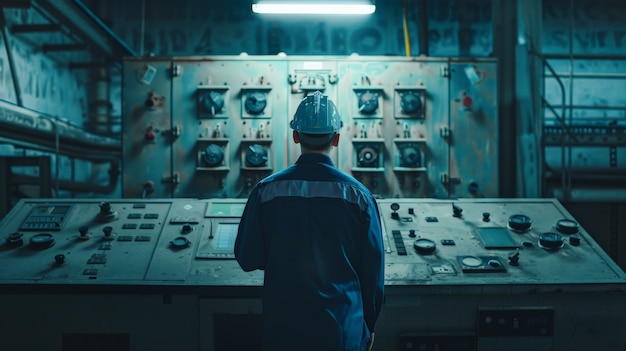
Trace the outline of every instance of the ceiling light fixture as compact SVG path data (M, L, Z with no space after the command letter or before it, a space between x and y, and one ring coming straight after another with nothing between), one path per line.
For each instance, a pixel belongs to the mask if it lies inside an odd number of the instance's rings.
M366 15L374 13L376 8L372 1L332 1L300 1L258 0L252 4L252 9L254 13L267 14L339 14L362 15Z

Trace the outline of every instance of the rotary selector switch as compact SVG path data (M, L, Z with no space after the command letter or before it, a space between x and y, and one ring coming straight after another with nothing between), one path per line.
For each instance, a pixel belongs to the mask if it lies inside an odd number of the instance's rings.
M245 108L247 112L253 115L258 115L263 112L267 105L267 99L266 94L256 91L257 92L252 92L247 95L245 102Z
M254 167L260 167L265 166L268 160L268 155L267 151L263 146L258 144L248 146L246 151L246 155L245 157L247 165Z
M224 151L220 146L215 144L211 144L205 148L205 149L202 153L202 158L205 163L210 167L216 167L221 165L224 159Z
M371 114L375 113L378 108L378 94L370 92L365 92L359 95L358 106L358 110L363 114Z
M220 113L224 106L224 99L223 95L215 91L211 91L201 96L200 101L201 106L204 111L210 113L211 116L215 116L216 114Z

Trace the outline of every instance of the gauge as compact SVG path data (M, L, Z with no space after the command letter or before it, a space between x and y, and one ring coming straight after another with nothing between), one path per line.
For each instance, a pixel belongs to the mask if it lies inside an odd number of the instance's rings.
M401 94L400 103L402 110L405 114L415 114L419 113L422 109L422 102L419 94L411 92L409 93Z
M267 106L267 98L265 94L257 91L258 92L252 92L247 95L245 102L245 108L248 113L255 115L261 114Z
M373 148L369 146L365 146L359 151L358 158L358 165L362 167L371 167L376 166L377 161L378 157L378 153Z
M416 147L411 145L407 145L402 148L400 153L400 157L401 165L405 167L418 167L421 160L421 156L419 152Z

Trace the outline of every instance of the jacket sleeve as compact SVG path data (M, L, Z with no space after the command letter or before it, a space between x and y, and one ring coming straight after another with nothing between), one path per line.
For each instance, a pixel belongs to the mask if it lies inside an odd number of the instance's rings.
M261 218L261 202L258 193L258 185L250 195L241 218L234 247L234 251L235 257L242 269L247 272L258 269L265 269L266 262L264 237L263 232Z
M359 274L362 286L361 285L364 307L364 315L365 321L370 332L374 332L374 328L382 307L384 296L384 247L382 237L382 230L379 212L376 202L371 198L367 213L369 220L366 226L367 230L366 238L363 242L362 255L362 270Z

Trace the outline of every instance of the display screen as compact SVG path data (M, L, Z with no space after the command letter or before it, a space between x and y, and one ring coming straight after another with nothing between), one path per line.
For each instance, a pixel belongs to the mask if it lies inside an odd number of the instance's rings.
M220 202L211 202L207 211L206 217L241 217L243 213L245 206L245 202L240 203Z
M216 231L214 235L215 244L214 245L215 249L220 250L234 250L234 244L236 239L238 228L238 224L234 223L218 223Z

